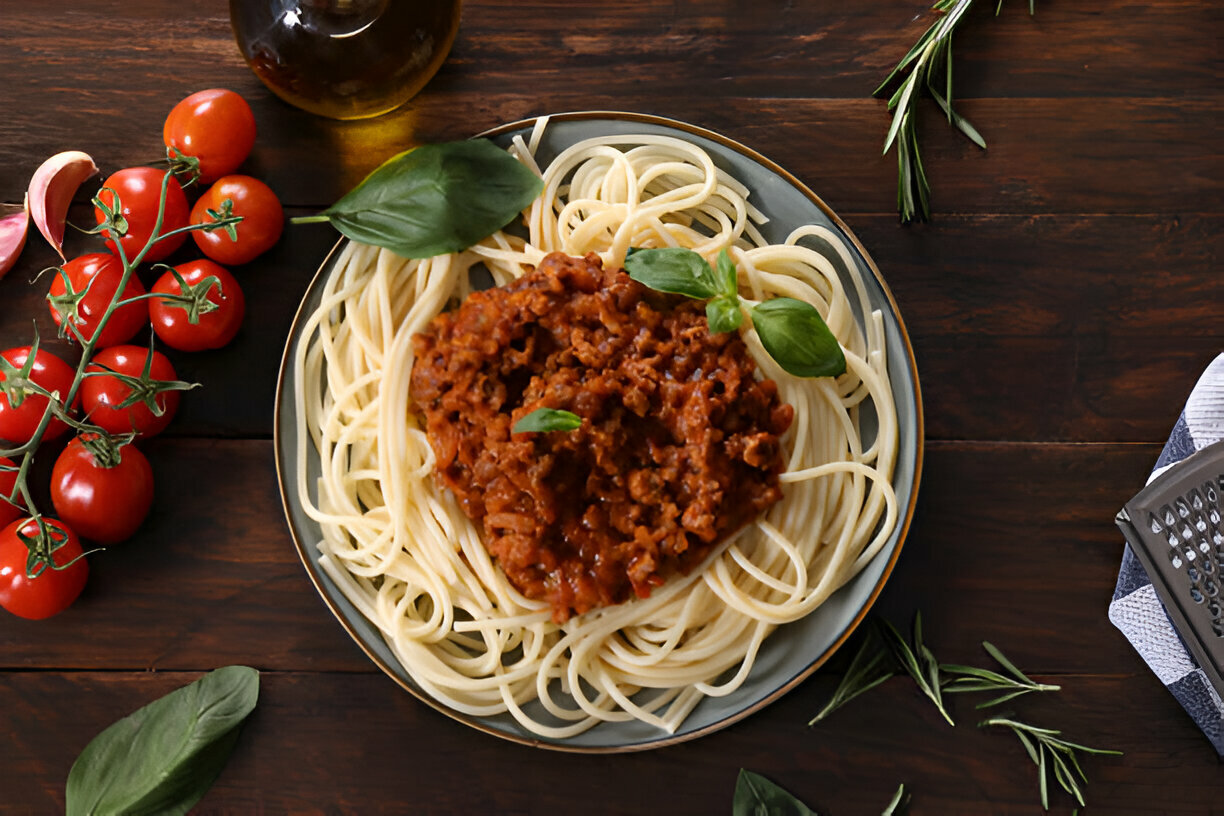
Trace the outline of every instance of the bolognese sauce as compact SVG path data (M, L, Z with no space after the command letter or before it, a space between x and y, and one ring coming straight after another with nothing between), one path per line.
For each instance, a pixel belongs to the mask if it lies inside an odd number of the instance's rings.
M673 574L690 572L723 539L783 497L777 476L785 469L779 438L791 424L794 409L780 401L774 381L756 379L756 366L738 333L710 334L701 302L651 291L620 270L606 270L595 253L579 259L556 253L546 256L534 271L505 286L474 293L457 309L441 314L413 339L415 358L409 390L437 458L436 477L455 494L465 514L482 525L484 546L514 586L528 598L547 600L557 623L589 610L647 596ZM541 407L569 410L583 419L577 431L511 433L514 422Z

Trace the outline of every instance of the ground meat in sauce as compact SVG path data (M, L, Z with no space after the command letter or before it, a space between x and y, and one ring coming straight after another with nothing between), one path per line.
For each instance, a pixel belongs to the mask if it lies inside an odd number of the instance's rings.
M512 584L528 598L548 600L557 623L588 610L646 596L674 573L688 573L721 539L782 498L777 475L785 468L778 439L791 424L794 409L779 401L774 381L754 379L755 365L737 333L709 334L702 302L655 292L631 280L623 270L604 270L597 254L575 259L555 252L544 259L536 270L509 285L472 294L457 311L442 313L413 342L416 357L409 389L437 457L436 476L456 495L466 515L484 525L484 544ZM512 423L541 406L568 410L584 418L582 427L574 432L511 433Z

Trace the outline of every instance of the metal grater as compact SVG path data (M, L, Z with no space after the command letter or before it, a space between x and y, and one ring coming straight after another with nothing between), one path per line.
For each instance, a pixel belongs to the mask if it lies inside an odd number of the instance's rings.
M1224 440L1204 448L1166 470L1125 505L1115 520L1148 573L1173 625L1218 693L1224 696L1224 519Z

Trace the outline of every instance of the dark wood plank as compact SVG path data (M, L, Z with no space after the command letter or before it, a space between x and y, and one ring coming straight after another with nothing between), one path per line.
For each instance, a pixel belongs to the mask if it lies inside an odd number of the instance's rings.
M900 781L913 793L913 815L987 813L1010 816L1040 813L1035 768L1012 735L975 730L978 715L965 698L951 703L959 724L950 729L907 681L893 680L856 701L813 730L804 725L830 692L831 680L818 677L742 723L700 740L648 753L605 756L558 754L509 744L447 719L416 701L381 675L264 673L259 703L228 766L195 813L395 814L404 812L529 814L573 812L578 801L583 812L664 812L680 815L728 812L738 770L743 766L765 774L825 814L879 813ZM1220 768L1208 744L1154 678L1124 674L1104 677L1058 676L1063 692L1017 704L1031 722L1063 729L1068 738L1125 751L1124 757L1089 757L1085 762L1087 802L1098 812L1149 816L1156 801L1164 814L1217 813ZM158 673L0 674L6 730L12 739L0 741L0 760L9 771L1 813L53 812L63 806L63 782L75 757L93 735L118 717L195 678L196 674ZM1074 801L1052 790L1053 812L1068 812ZM87 707L62 703L85 700Z
M891 33L914 13L880 5L865 18L844 12L830 26L841 34L825 32L829 9L814 8L820 20L794 21L792 12L754 15L676 13L678 34L658 36L658 9L650 4L628 4L623 14L599 15L589 36L571 32L567 14L550 15L551 35L512 3L490 12L470 4L454 59L411 106L374 122L341 124L319 120L274 101L243 65L231 41L222 4L201 2L197 20L150 23L148 8L133 7L128 18L93 6L37 37L28 33L40 18L22 16L7 36L13 58L38 61L38 75L0 91L3 107L27 111L26 118L0 123L0 200L19 201L27 176L50 151L86 147L107 170L157 158L162 117L180 97L201 87L223 83L254 100L262 138L247 169L266 178L291 204L328 205L383 159L412 142L454 139L524 116L574 109L627 109L674 117L725 132L779 161L843 211L890 212L894 206L895 161L878 155L888 121L881 101L868 99L870 87L920 30ZM1160 73L1106 69L1110 91L1099 98L999 98L966 101L963 108L992 145L986 154L940 123L934 106L926 106L927 166L936 186L935 209L941 212L1083 212L1222 211L1222 166L1212 138L1221 113L1220 97L1205 87L1196 95L1170 84L1146 90L1142 99L1119 98L1117 76L1164 76ZM1059 78L1109 53L1130 61L1126 42L1162 42L1162 48L1180 48L1181 41L1159 39L1167 25L1189 32L1197 6L1175 6L1183 16L1151 28L1129 8L1117 8L1108 25L1135 25L1120 44L1099 49L1099 18L1082 11L1064 23L1078 45L1065 51L1051 45L1042 54L1066 54ZM826 61L860 62L869 41L870 66L838 91L819 86L779 93L771 88L775 60L744 44L740 36L776 43L779 32L821 30L796 74L841 77ZM97 64L128 77L121 87L97 86L83 100L77 81ZM674 69L678 63L726 77L757 76L755 83L726 86ZM1038 84L1029 72L1003 66L963 72ZM1047 32L1058 20L1028 21L1011 9L1006 26ZM651 52L641 69L622 66L618 47ZM143 55L155 51L166 61L160 70L149 71ZM469 55L495 43L505 50L480 58ZM159 41L191 43L166 54ZM1044 38L1013 46L1026 55ZM1190 54L1210 48L1210 42L1194 40ZM21 68L0 62L0 70L15 76ZM993 43L1004 34L983 23ZM1021 96L992 88L992 96ZM1070 88L1064 77L1048 85ZM637 25L631 34L614 27ZM583 48L605 51L592 58Z
M1165 438L1199 372L1224 346L1224 325L1213 317L1224 296L1224 278L1214 273L1224 252L1222 216L953 216L923 227L901 228L892 216L853 215L847 220L872 254L895 295L915 345L924 394L928 435L936 439L1155 441ZM274 390L282 347L299 298L335 236L329 228L292 226L275 251L236 272L248 298L248 317L241 335L225 350L201 354L169 353L180 376L205 386L187 396L169 434L270 437ZM35 237L14 272L0 283L0 337L7 346L30 342L32 317L49 347L74 360L74 349L57 340L44 301L46 281L31 285L27 281L57 257ZM74 235L70 245L79 253L88 246L87 239Z
M103 669L191 669L217 662L251 661L266 669L373 670L316 595L298 559L283 518L269 442L156 439L145 445L158 479L153 515L134 539L93 557L91 579L80 601L60 616L38 623L0 617L0 668ZM1004 646L1037 672L1138 672L1143 664L1105 617L1122 549L1122 540L1112 516L1142 485L1160 449L1154 445L1049 445L941 443L928 447L918 513L897 568L880 601L883 612L902 623L917 609L924 610L934 642L951 648L957 660L970 658L984 638Z

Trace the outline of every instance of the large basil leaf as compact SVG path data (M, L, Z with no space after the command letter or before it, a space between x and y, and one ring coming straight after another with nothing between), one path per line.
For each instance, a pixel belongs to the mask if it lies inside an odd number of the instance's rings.
M208 673L198 680L151 703L105 729L87 745L70 770L66 790L67 816L114 814L138 816L157 814L184 815L203 796L225 765L238 738L242 723L258 702L259 674L252 668L231 665Z
M717 274L723 295L730 297L738 297L738 274L736 266L729 256L728 250L724 248L717 257Z
M732 816L819 816L815 812L787 791L764 777L741 768L735 789L732 810Z
M686 248L673 247L657 249L635 249L626 255L624 266L631 278L657 291L685 295L692 298L703 299L710 298L720 294L720 287L710 266L698 253Z
M816 309L809 304L792 298L779 297L762 302L752 309L753 324L767 352L788 373L801 377L838 376L846 371L846 363L843 351Z
M423 258L463 250L505 226L540 194L543 182L527 167L487 140L479 139L422 146L395 156L376 169L355 188L319 216L297 220L308 221L326 218L344 235L361 242L387 248L406 258Z

